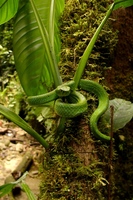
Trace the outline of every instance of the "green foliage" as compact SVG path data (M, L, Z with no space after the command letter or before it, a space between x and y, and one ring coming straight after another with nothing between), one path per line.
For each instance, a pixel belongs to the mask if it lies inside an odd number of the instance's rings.
M59 38L57 34L58 28L57 23L55 23L58 19L63 9L64 5L64 0L56 1L37 1L35 2L31 0L30 2L21 2L18 12L16 16L16 20L14 24L14 48L15 62L18 74L23 88L28 95L32 94L33 95L47 92L47 88L51 88L54 82L57 87L61 82L57 65L59 54ZM14 113L10 110L6 108L4 109L3 105L0 105L1 109L0 112L6 117L28 132L39 141L43 146L47 148L47 142L37 134L37 132L30 128L27 123ZM11 1L7 1L2 4L0 9L3 14L3 18L1 18L1 23L3 23L14 15L14 11L16 9L18 0L16 4L12 4L9 12L9 16L5 19L4 13L5 9L9 9ZM34 28L30 26L34 23ZM18 30L18 26L22 28ZM3 95L5 91L3 91L2 94ZM26 14L29 10L28 15ZM12 8L14 5L14 10ZM36 42L34 41L36 37ZM44 8L44 10L41 9Z
M18 75L23 88L27 96L34 95L43 94L62 83L61 80L57 64L58 64L60 47L60 43L58 31L57 21L63 9L64 5L64 0L49 1L45 0L45 1L40 0L32 1L24 3L22 3L15 18L14 27L14 34L13 41L15 62ZM24 27L20 28L17 27Z

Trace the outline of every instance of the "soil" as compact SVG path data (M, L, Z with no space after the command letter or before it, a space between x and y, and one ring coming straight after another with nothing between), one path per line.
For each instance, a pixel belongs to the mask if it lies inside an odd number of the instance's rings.
M118 42L113 55L112 60L112 69L107 71L105 75L105 80L106 78L107 85L110 89L110 99L121 98L133 102L133 6L125 9L120 9L113 13L113 18L117 20L113 22L114 29L119 31L118 34ZM133 128L132 130L133 124L133 119L123 129L118 131L118 137L115 143L115 150L117 153L117 158L113 164L113 173L112 177L113 183L112 191L113 195L112 199L118 200L122 199L133 200L133 190L132 192L133 184L133 175L132 171L133 167Z
M12 172L16 170L18 165L23 161L24 156L29 152L30 158L27 166L27 163L24 171L28 171L28 175L27 175L25 180L24 180L28 185L36 197L39 193L39 188L41 177L39 170L43 152L44 151L42 147L31 137L24 131L20 128L16 127L14 124L0 120L0 185L2 185L7 181L7 177L9 177L12 173ZM28 199L25 193L21 191L19 193L17 189L17 193L14 194L14 199L21 200L26 200ZM10 200L10 196L5 196L0 199L2 200Z

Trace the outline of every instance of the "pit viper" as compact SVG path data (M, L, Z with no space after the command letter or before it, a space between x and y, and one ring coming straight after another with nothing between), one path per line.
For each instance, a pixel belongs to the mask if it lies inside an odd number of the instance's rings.
M82 94L77 90L73 90L74 82L75 81L70 81L59 86L54 90L45 94L43 94L35 96L30 96L28 97L28 101L30 105L42 105L52 101L55 101L54 107L55 113L61 117L70 118L76 117L86 111L88 107L87 102L87 101L84 95ZM98 97L99 103L97 108L91 116L90 119L90 125L91 131L97 139L108 141L110 140L110 136L108 136L100 132L98 128L98 123L99 119L107 109L108 107L109 100L108 95L105 90L100 84L95 82L95 81L90 80L80 79L78 86L78 89L84 90L88 92L93 93Z

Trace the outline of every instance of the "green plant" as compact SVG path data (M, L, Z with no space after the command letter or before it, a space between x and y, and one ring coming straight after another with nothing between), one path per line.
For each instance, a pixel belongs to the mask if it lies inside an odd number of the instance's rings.
M105 17L97 29L89 44L83 54L80 61L73 80L73 84L66 83L62 87L62 81L60 75L58 67L59 56L60 46L60 41L58 35L58 20L63 10L64 6L64 1L54 1L44 2L44 9L48 8L43 17L43 13L40 7L42 7L41 2L35 2L32 0L24 4L22 1L20 7L18 10L19 1L16 1L14 5L10 7L9 15L5 15L5 9L8 9L10 4L9 1L3 1L1 5L1 10L3 13L1 20L1 24L7 21L17 13L16 18L14 25L14 53L17 72L19 76L21 84L25 92L29 98L29 102L31 102L31 99L36 101L32 104L40 104L40 98L44 98L44 100L41 104L44 104L62 97L68 96L68 101L67 105L59 100L57 100L54 107L58 115L62 117L61 123L63 123L64 119L67 115L66 109L71 108L72 112L77 112L72 117L76 116L80 114L86 110L87 106L83 96L79 95L73 91L78 87L83 88L85 83L80 80L83 73L87 61L90 55L96 41L105 23L112 12L116 8L116 4L122 6L120 2L117 1L111 5ZM92 129L96 136L101 139L109 140L110 138L100 133L96 125L99 118L107 108L108 102L107 96L104 101L100 101L102 103L92 117L91 124ZM4 115L16 123L20 126L22 125L15 119L15 115L7 115L7 110L1 106L3 116ZM98 83L93 83L91 87L88 82L88 89L89 91L94 89L94 93L96 92ZM52 92L47 92L53 88L53 87L57 88ZM39 71L36 66L39 64ZM128 1L126 1L128 6L129 6ZM74 105L76 108L72 107L74 103ZM81 104L83 108L81 111ZM61 87L58 88L59 84ZM71 106L68 104L72 103ZM107 102L105 106L103 105ZM80 105L77 104L80 102Z

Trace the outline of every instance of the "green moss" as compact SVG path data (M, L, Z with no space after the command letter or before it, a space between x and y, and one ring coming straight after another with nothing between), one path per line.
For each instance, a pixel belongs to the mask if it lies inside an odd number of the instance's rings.
M83 162L77 157L69 146L65 146L64 149L57 149L57 151L51 151L46 153L45 155L45 159L43 169L43 180L41 188L41 193L42 195L38 198L41 200L57 200L55 199L62 200L69 200L69 199L73 200L77 199L81 200L96 199L107 199L105 198L104 198L102 193L105 188L104 187L107 183L105 177L104 179L103 167L104 167L102 162L93 160L88 166L85 166Z

